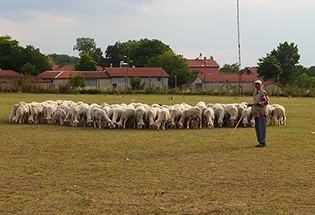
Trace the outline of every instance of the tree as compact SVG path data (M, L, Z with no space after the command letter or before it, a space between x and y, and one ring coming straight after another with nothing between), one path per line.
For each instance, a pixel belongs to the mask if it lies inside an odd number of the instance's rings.
M40 52L39 48L35 48L35 47L31 45L27 45L25 49L22 49L23 60L23 64L22 66L28 63L29 63L35 66L37 68L29 75L38 75L41 73L52 69L52 64L49 62L48 57L41 53Z
M73 87L84 87L85 85L85 79L83 75L77 75L73 77L71 75L69 79L69 81L68 79L70 85Z
M103 53L101 50L101 48L97 48L96 45L96 43L93 38L88 38L82 37L76 39L76 45L74 45L73 50L78 50L80 55L84 53L87 53L98 63L96 64L104 67L106 62L105 63L105 58L103 57Z
M141 83L142 81L140 77L139 76L133 77L135 76L131 76L130 84L132 88L133 89L137 90L141 90L144 89L145 83L146 82Z
M187 61L182 55L177 55L172 51L170 50L163 53L163 54L156 57L152 58L149 59L146 65L146 67L161 67L170 75L168 83L169 83L169 87L174 88L175 86L175 75L177 79L177 86L179 86L183 84L187 84L190 80L191 81L194 76L192 73L190 73Z
M19 42L16 40L12 40L11 36L7 35L5 36L1 36L0 39L0 68L4 70L13 70L17 72L20 72L20 68L24 65L23 60L23 56L21 52L21 47L19 46Z
M64 54L59 54L53 53L55 54L49 54L48 57L52 58L53 64L62 65L75 65L79 60L79 58L77 57L71 56Z
M306 72L309 77L315 77L315 66L311 66L311 68L310 66Z
M281 84L293 84L298 75L298 72L296 66L299 62L300 56L298 53L298 46L293 43L284 42L282 45L281 42L277 48L278 49L273 49L270 55L275 56L275 57L278 63L282 70L282 75L281 73L280 80Z
M312 88L315 83L315 78L313 77L309 77L306 73L302 73L302 74L298 76L298 77L295 81L295 85L299 87L300 88L304 89L308 89Z
M219 72L222 73L232 73L239 74L239 68L238 63L235 63L230 65L228 64L223 64L225 65L221 68L220 68Z
M271 55L266 55L268 56L264 58L260 58L258 64L259 66L257 70L258 74L264 78L266 80L270 79L274 81L277 81L277 78L282 74L282 70L280 66L279 66L275 56Z
M10 69L20 73L24 72L21 71L22 67L28 63L36 67L35 69L28 70L28 72L32 72L28 75L37 75L47 70L51 70L52 66L48 59L44 54L40 53L40 50L31 45L26 46L26 48L19 46L19 42L15 40L12 40L10 36L6 35L6 36L0 38L0 69Z
M146 64L149 59L163 54L164 52L172 50L169 47L160 41L155 39L153 40L145 39L141 39L138 45L135 44L134 46L130 48L130 59L134 60L133 61L133 64L138 67L145 67Z
M140 41L130 40L126 42L122 43L121 42L117 42L113 45L108 46L105 52L105 56L108 66L111 62L114 67L119 67L120 61L124 61L129 60L134 66L141 67L145 67L149 59L156 57L162 54L167 51L171 50L168 45L165 44L158 40L141 39Z
M21 73L25 75L27 75L34 74L36 70L36 66L31 64L32 63L27 63L23 65L21 69Z
M97 64L90 55L86 53L82 53L80 56L80 60L79 61L75 66L75 70L78 71L95 71L97 70L96 65Z

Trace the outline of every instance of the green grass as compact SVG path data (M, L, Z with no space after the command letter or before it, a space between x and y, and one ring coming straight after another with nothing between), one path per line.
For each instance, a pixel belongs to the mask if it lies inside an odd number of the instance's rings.
M62 99L100 104L105 101L109 104L139 102L150 104L157 103L164 104L187 103L193 105L200 101L230 103L246 101L252 101L252 97L183 96L173 96L175 100L168 100L169 95L63 95L41 94L0 94L0 214L315 214L315 134L310 133L315 130L314 98L270 98L270 102L285 105L287 114L287 125L267 127L267 147L258 149L253 146L257 143L254 128L238 128L227 143L233 128L151 131L153 130L104 130L82 127L75 128L56 125L9 124L8 119L12 105L20 101L26 102Z

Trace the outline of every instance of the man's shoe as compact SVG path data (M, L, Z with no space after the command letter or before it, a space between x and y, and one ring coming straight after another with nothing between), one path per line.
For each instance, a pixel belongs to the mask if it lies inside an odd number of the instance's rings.
M260 147L265 147L267 145L263 144L256 144L258 145L254 145L259 148Z

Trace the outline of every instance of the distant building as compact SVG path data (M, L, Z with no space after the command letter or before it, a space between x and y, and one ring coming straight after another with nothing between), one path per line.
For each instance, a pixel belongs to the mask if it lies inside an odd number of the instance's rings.
M195 70L199 70L201 74L205 76L218 75L219 73L219 65L215 60L211 59L205 59L207 58L202 59L196 58L198 59L188 59L188 66L190 71Z
M142 82L145 82L155 86L163 86L166 90L168 87L168 79L169 75L161 68L130 68L125 67L119 68L106 67L99 71L67 71L61 70L47 71L37 76L39 78L47 81L50 88L59 88L59 84L66 84L71 76L74 77L77 75L84 75L86 87L90 87L100 89L116 89L121 90L125 89L125 85L128 89L130 86L130 80L131 76L137 77L137 76L141 78ZM72 69L74 68L68 67L63 67L66 69Z
M13 82L17 80L21 77L22 77L22 74L16 72L12 70L4 70L0 69L0 82L3 83L9 83Z
M254 91L254 84L255 80L260 79L259 75L256 67L250 67L252 68L247 68L243 71L242 71L241 75L235 74L220 73L218 72L213 74L206 73L206 75L202 74L197 75L188 85L188 88L192 90L202 90L202 86L204 83L204 89L205 91L209 90L228 91L235 87L239 89L240 84L243 92L250 91ZM266 82L263 82L264 88L276 91L278 87L276 83L270 81ZM219 71L218 69L214 71Z

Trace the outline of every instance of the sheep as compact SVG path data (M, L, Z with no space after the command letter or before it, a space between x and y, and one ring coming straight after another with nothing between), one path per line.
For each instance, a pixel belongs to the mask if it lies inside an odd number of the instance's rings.
M12 120L12 122L21 124L25 122L27 118L27 117L29 114L30 108L29 104L24 104L26 105L20 105L16 110L15 115Z
M46 116L47 124L53 124L53 120L54 114L57 108L56 104L48 104L44 107L46 107Z
M100 130L101 128L106 126L110 128L114 128L114 124L108 117L103 109L96 107L95 106L92 110L92 118L94 122L94 126L96 129L97 125ZM104 125L105 123L105 126Z
M36 102L32 102L31 104L30 102L30 108L31 106L30 113L30 118L29 116L28 120L31 125L32 123L36 124L40 123L41 116L43 115L43 108L42 104Z
M126 122L129 120L131 120L131 124L134 124L135 110L136 109L132 106L133 107L128 106L130 107L127 106L122 113L119 121L117 124L118 129L119 128L121 128L125 129L126 127ZM134 127L136 126L132 126L130 127Z
M113 116L112 117L112 121L114 124L114 128L115 128L117 124L120 119L122 114L125 110L126 109L122 106L118 106L114 108Z
M183 128L185 123L187 124L187 127L185 128L189 129L189 125L191 121L192 120L196 120L199 124L199 128L202 128L202 110L200 108L196 107L194 107L184 110L182 115L178 123L178 127L181 128ZM198 128L198 125L197 126Z
M93 121L92 120L91 113L91 109L89 105L84 103L79 106L80 111L80 115L81 123L83 126L87 126L85 125L91 126Z
M271 125L272 121L272 117L274 108L273 106L268 104L266 107L267 117L266 121L267 119L267 125Z
M80 113L79 112L79 106L76 104L72 104L70 107L69 111L68 112L64 121L65 124L70 124L70 126L74 126L75 127L79 125L79 122L78 117Z
M137 106L136 105L135 114L135 119L137 124L137 128L139 129L143 129L145 126L145 121L147 109L145 106L141 105Z
M238 115L237 120L241 120L240 119L242 116L243 112L247 107L248 106L244 103L239 103L241 104L237 103L234 103L234 104L238 111Z
M228 126L234 127L237 122L238 116L238 110L235 105L231 104L227 104L225 108L225 118L224 118Z
M11 110L11 114L9 118L9 122L12 123L14 122L13 119L15 117L17 108L23 105L26 105L26 102L20 102L18 103L13 105L12 109Z
M221 107L223 106L219 104L215 104L214 106L213 104L213 108L215 117L215 124L219 126L220 128L223 127L224 123L224 116L225 112L223 107Z
M214 112L212 108L208 107L203 110L203 118L202 123L203 121L203 127L206 128L210 129L214 128Z
M180 105L181 106L174 106L173 110L170 113L170 120L169 118L171 128L175 128L178 127L178 122L180 119L184 110L184 107Z
M60 124L60 125L64 125L64 119L65 119L67 114L63 109L58 107L55 112L53 117L53 121L54 125L58 120Z
M272 114L273 118L272 116L272 125L285 125L286 123L286 118L285 109L282 105L276 104L274 104L273 107L274 108Z
M161 127L163 131L164 129L165 131L165 128L166 124L170 118L170 114L168 109L166 108L162 108L159 112L159 113L158 117L154 123L154 126L158 131Z
M244 127L247 127L249 123L252 127L254 127L254 123L251 123L251 122L253 119L252 107L248 107L247 109L243 110L243 118L242 123Z
M159 109L152 107L150 107L147 112L146 117L147 115L147 120L149 124L149 128L154 129L155 127L155 121L157 117L157 110Z

